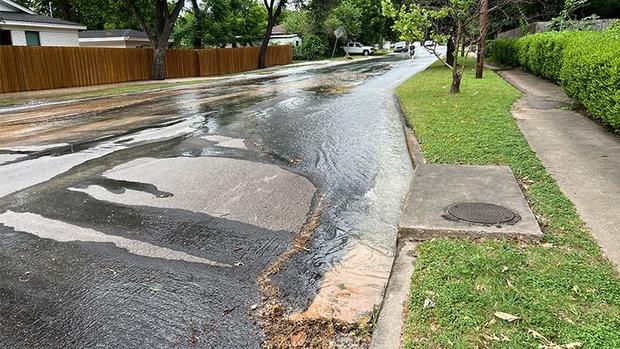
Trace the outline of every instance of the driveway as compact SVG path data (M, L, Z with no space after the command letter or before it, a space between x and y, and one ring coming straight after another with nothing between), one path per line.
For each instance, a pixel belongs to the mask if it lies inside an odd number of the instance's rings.
M344 65L323 64L286 68L266 74L252 73L222 81L163 91L0 109L0 338L0 346L14 348L89 348L96 347L151 348L195 347L210 348L257 348L274 337L280 321L303 322L326 317L347 325L366 317L381 300L394 255L397 226L412 173L398 110L392 92L397 85L435 61L423 54L412 61L392 56Z

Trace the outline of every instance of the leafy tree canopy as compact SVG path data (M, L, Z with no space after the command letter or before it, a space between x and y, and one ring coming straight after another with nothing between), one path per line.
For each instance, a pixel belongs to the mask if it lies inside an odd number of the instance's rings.
M203 44L207 46L223 47L228 44L250 44L262 37L266 27L266 9L255 0L206 0L199 6L202 13L201 26L195 26L196 17L194 13L188 12L180 18L173 36L176 45L182 47L193 47L193 40L196 30L200 31L199 35Z
M83 24L90 30L112 29L116 28L141 30L140 26L124 2L119 0L51 0L52 10L53 17L59 18ZM16 0L17 3L30 8L36 12L43 15L49 15L49 6L50 0ZM137 0L141 2L144 0Z
M336 29L341 26L345 28L348 38L357 39L360 35L362 31L362 23L363 17L362 9L358 8L355 3L355 0L344 0L333 10L332 10L325 22L325 28L329 34L331 33Z
M294 33L299 35L303 38L310 35L314 35L312 24L312 20L310 11L306 9L301 9L297 10L289 10L284 12L283 17L282 24L284 28L287 33Z

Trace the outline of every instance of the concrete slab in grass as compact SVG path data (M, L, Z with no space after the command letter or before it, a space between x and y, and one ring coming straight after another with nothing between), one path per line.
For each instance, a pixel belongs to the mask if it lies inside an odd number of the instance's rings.
M465 236L480 237L510 237L536 240L542 238L542 233L533 214L528 206L510 169L504 166L427 165L422 163L416 168L407 204L399 226L400 235L420 240L435 237L461 237ZM453 205L465 203L486 203L506 208L515 213L514 218L503 223L484 224L468 222L457 218L447 210Z

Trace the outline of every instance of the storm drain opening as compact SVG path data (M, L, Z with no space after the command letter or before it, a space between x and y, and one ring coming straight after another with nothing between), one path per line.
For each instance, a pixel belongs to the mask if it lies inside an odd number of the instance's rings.
M450 217L457 220L478 224L493 225L498 225L503 223L508 224L513 224L520 220L520 216L508 208L502 206L486 203L475 202L471 203L461 203L452 205L447 207L446 211Z

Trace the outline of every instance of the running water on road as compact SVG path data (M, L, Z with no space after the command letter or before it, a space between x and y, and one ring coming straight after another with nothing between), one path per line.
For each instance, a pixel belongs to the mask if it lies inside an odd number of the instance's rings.
M354 324L380 304L395 252L397 226L412 173L393 88L434 61L429 55L410 61L393 56L350 64L284 68L273 74L162 91L0 111L0 346L15 348L160 347L258 348L265 340L264 305L269 297L260 281L267 277L291 321L326 318Z

